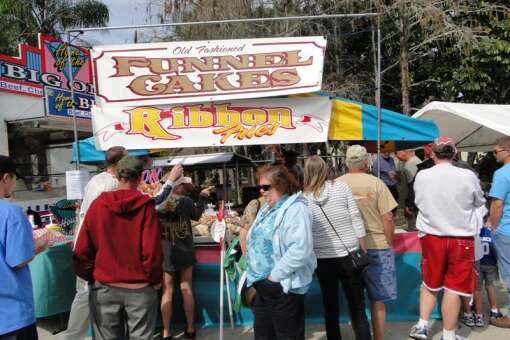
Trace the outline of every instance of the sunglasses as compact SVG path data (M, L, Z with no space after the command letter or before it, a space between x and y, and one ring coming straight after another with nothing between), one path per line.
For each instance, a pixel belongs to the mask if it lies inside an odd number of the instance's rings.
M266 184L264 185L260 185L259 184L258 189L266 192L269 190L270 190L271 186L270 184Z
M495 154L498 154L499 152L508 151L505 149L501 149L499 150L495 150Z

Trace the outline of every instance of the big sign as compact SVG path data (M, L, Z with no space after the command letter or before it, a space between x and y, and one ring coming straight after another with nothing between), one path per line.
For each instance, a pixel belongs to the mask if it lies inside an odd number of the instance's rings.
M90 119L90 108L94 102L94 90L91 80L90 56L87 49L71 45L70 50L72 56L68 56L69 49L65 43L58 39L50 36L39 34L39 46L35 47L25 44L19 44L19 57L0 55L0 91L12 93L19 95L45 98L47 105L47 116L72 117L72 110L68 110L71 106L71 86L75 95L75 102L80 112L76 111L79 117ZM69 58L71 62L71 67L69 67Z
M105 108L92 107L92 120L97 147L103 150L118 145L131 149L158 148L201 147L227 145L275 144L325 142L327 138L331 107L331 102L328 97L307 97L297 98L254 99L239 101L176 105L121 107L110 106Z
M317 91L321 89L323 65L326 41L323 37L301 37L297 38L275 38L211 41L177 42L111 46L96 46L91 50L97 99L97 105L103 108L113 105L126 106L172 104L264 97Z

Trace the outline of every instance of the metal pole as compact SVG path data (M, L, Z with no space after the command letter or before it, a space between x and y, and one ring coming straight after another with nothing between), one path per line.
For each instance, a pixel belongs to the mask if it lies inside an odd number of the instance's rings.
M181 22L161 24L139 25L114 26L106 27L98 27L75 29L69 30L65 32L82 32L92 31L113 30L136 29L183 26L213 24L236 23L243 23L256 22L271 21L294 20L313 20L318 19L341 18L347 18L370 17L382 15L380 13L376 13L368 12L369 13L343 14L325 14L321 15L299 16L278 17L260 18L229 19L223 20L203 21L185 22Z
M375 96L377 112L377 160L378 164L377 175L380 179L380 165L379 160L380 156L381 136L381 125L382 121L381 116L381 45L380 22L380 17L376 17L377 31L377 55L376 92Z
M67 31L67 51L68 69L70 78L69 82L69 86L71 94L71 111L73 118L73 124L74 138L76 146L76 170L80 170L80 152L78 136L77 125L75 110L74 94L73 79L72 65L71 50L71 41L70 37L71 35L71 31Z
M225 245L224 235L220 240L220 312L219 329L220 327L219 334L219 340L223 340L224 316L224 276L225 274L223 265L224 261Z
M226 288L227 294L227 298L229 314L230 324L232 329L234 328L234 324L233 313L231 296L230 289L230 283L228 275L225 270L223 270L225 277Z
M227 191L227 187L228 183L227 182L228 177L228 173L225 162L223 165L223 199L224 203L228 202L229 195L228 195Z
M239 166L237 161L236 160L235 173L235 188L234 190L236 191L235 202L236 205L240 205L239 204L241 200L240 199L241 194L240 191L241 184L240 186L240 179Z

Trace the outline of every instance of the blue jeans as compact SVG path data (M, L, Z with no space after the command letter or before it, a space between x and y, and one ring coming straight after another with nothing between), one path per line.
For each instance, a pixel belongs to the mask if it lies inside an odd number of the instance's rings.
M500 274L501 278L506 286L508 296L510 302L510 237L501 234L496 232L493 237L493 240L497 255L498 263L498 267ZM510 317L510 308L508 308L508 317Z

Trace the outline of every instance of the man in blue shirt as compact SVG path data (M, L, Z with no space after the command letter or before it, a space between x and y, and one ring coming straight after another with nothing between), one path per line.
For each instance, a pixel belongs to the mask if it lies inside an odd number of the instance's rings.
M502 279L505 283L508 295L510 298L510 137L503 137L497 141L494 150L497 161L504 164L501 168L494 173L493 182L489 196L492 198L490 210L490 219L491 225L495 232L493 237L493 241L497 252L499 270ZM498 318L491 318L490 323L498 327L510 328L510 309L508 309L508 315Z
M32 236L32 229L28 219L21 208L4 200L10 197L15 186L18 175L13 161L5 156L0 156L0 307L0 340L28 340L37 339L37 331L35 323L34 303L32 285L28 262L40 251L44 250L47 244L39 244L35 245Z
M400 179L397 172L395 161L389 152L381 151L381 155L374 161L373 168L373 172L374 176L378 177L380 171L380 178L387 186L396 202L399 202L398 186ZM394 215L396 212L396 207L393 211Z

